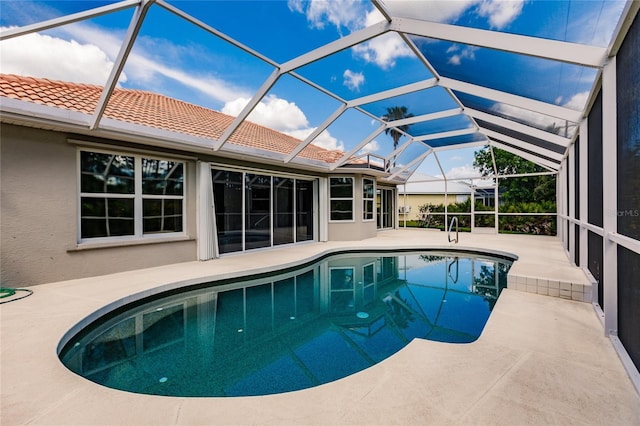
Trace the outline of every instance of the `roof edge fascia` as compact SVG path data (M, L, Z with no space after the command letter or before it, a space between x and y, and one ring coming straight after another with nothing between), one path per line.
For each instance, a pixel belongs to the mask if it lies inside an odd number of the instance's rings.
M97 129L90 130L89 126L91 115L85 113L3 97L0 104L0 121L4 123L61 132L72 133L77 135L101 138L153 147L169 149L240 160L250 160L259 164L277 166L320 173L328 173L331 164L309 159L300 159L296 162L284 163L285 154L270 153L261 149L257 154L243 147L230 144L225 145L225 150L213 151L212 146L213 140L121 121L109 118L104 118Z
M3 121L9 117L14 121L19 123L22 122L27 125L34 125L41 124L56 128L66 129L70 126L76 129L80 127L88 130L91 120L91 115L79 112L36 103L5 97L0 98L0 115Z

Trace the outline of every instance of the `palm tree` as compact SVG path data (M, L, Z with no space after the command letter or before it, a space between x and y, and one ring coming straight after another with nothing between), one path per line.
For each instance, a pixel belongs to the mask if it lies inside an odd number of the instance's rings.
M387 113L381 117L385 122L390 122L412 117L415 115L408 112L407 107L403 106L397 107L387 107ZM397 149L398 143L402 135L401 131L404 132L408 132L410 125L407 124L403 125L385 129L385 134L390 134L393 140L393 147L394 151ZM394 154L393 163L393 167L395 167L396 158Z

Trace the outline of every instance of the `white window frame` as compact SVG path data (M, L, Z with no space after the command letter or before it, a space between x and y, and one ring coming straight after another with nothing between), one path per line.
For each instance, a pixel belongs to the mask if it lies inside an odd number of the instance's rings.
M374 178L368 177L362 177L362 205L363 209L362 214L362 218L363 222L372 222L376 220L376 206L375 202L376 192L376 182ZM370 198L366 196L365 185L365 181L371 181L373 188L373 192ZM367 210L365 206L367 202L371 202L371 207L372 217L367 220L366 215Z
M377 279L376 262L370 262L362 266L362 281L363 285L362 292L362 298L365 303L369 303L374 300L375 300L377 291ZM372 274L372 282L365 281L366 273L367 268L371 268ZM373 295L371 300L367 299L366 294L367 290L371 288L372 289Z
M186 237L187 217L187 162L183 159L178 159L157 155L152 152L133 152L99 149L91 147L79 147L77 151L77 239L78 245L94 243L119 243L161 240L168 240ZM134 194L100 193L85 193L81 191L82 168L81 161L82 152L90 152L102 154L134 157ZM82 238L82 198L130 198L134 200L134 234L132 235ZM183 164L183 195L163 195L143 194L142 187L142 158L151 160L177 162ZM182 231L175 232L143 233L143 203L144 199L182 199Z
M334 312L333 300L333 296L341 293L346 294L350 294L353 305L353 309L355 312L356 300L356 276L355 274L356 268L352 266L345 267L329 267L329 304L331 312ZM332 281L332 271L336 270L350 271L351 281L350 287L335 288ZM338 311L341 313L345 313L344 309L343 311Z
M340 223L350 223L355 222L355 176L330 176L329 179L329 218L329 222ZM352 197L331 197L332 179L344 179L351 179ZM351 219L332 219L331 217L332 201L345 201L350 199L351 203Z

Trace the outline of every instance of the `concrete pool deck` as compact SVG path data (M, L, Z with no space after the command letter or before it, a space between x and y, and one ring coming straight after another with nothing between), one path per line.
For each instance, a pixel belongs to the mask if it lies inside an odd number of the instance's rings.
M479 340L462 346L416 339L390 358L362 372L322 386L284 394L256 397L228 398L179 398L132 394L99 386L70 372L59 362L56 351L61 338L76 324L104 306L134 294L147 294L159 287L168 288L218 277L235 276L253 271L269 271L281 265L291 265L339 249L449 248L445 232L400 229L378 233L378 237L358 242L317 243L231 256L207 262L191 262L104 276L33 286L31 297L0 305L0 401L0 422L3 426L32 424L53 425L161 425L238 424L298 425L307 424L430 424L443 425L490 424L549 424L640 425L640 400L591 304L533 293L525 285L520 290L504 290ZM565 282L584 285L586 294L589 284L581 271L568 263L559 239L549 237L461 234L457 249L487 249L519 256L509 275L539 279L538 283Z

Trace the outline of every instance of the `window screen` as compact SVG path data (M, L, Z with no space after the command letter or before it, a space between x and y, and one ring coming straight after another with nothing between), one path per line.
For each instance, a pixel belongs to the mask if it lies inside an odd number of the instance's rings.
M591 224L601 227L603 226L603 195L602 180L603 182L602 147L603 136L602 127L602 91L597 96L588 118L588 219Z
M640 22L637 16L617 56L617 183L617 212L618 232L625 235L636 239L640 239L640 176L640 62L637 55L640 50Z

